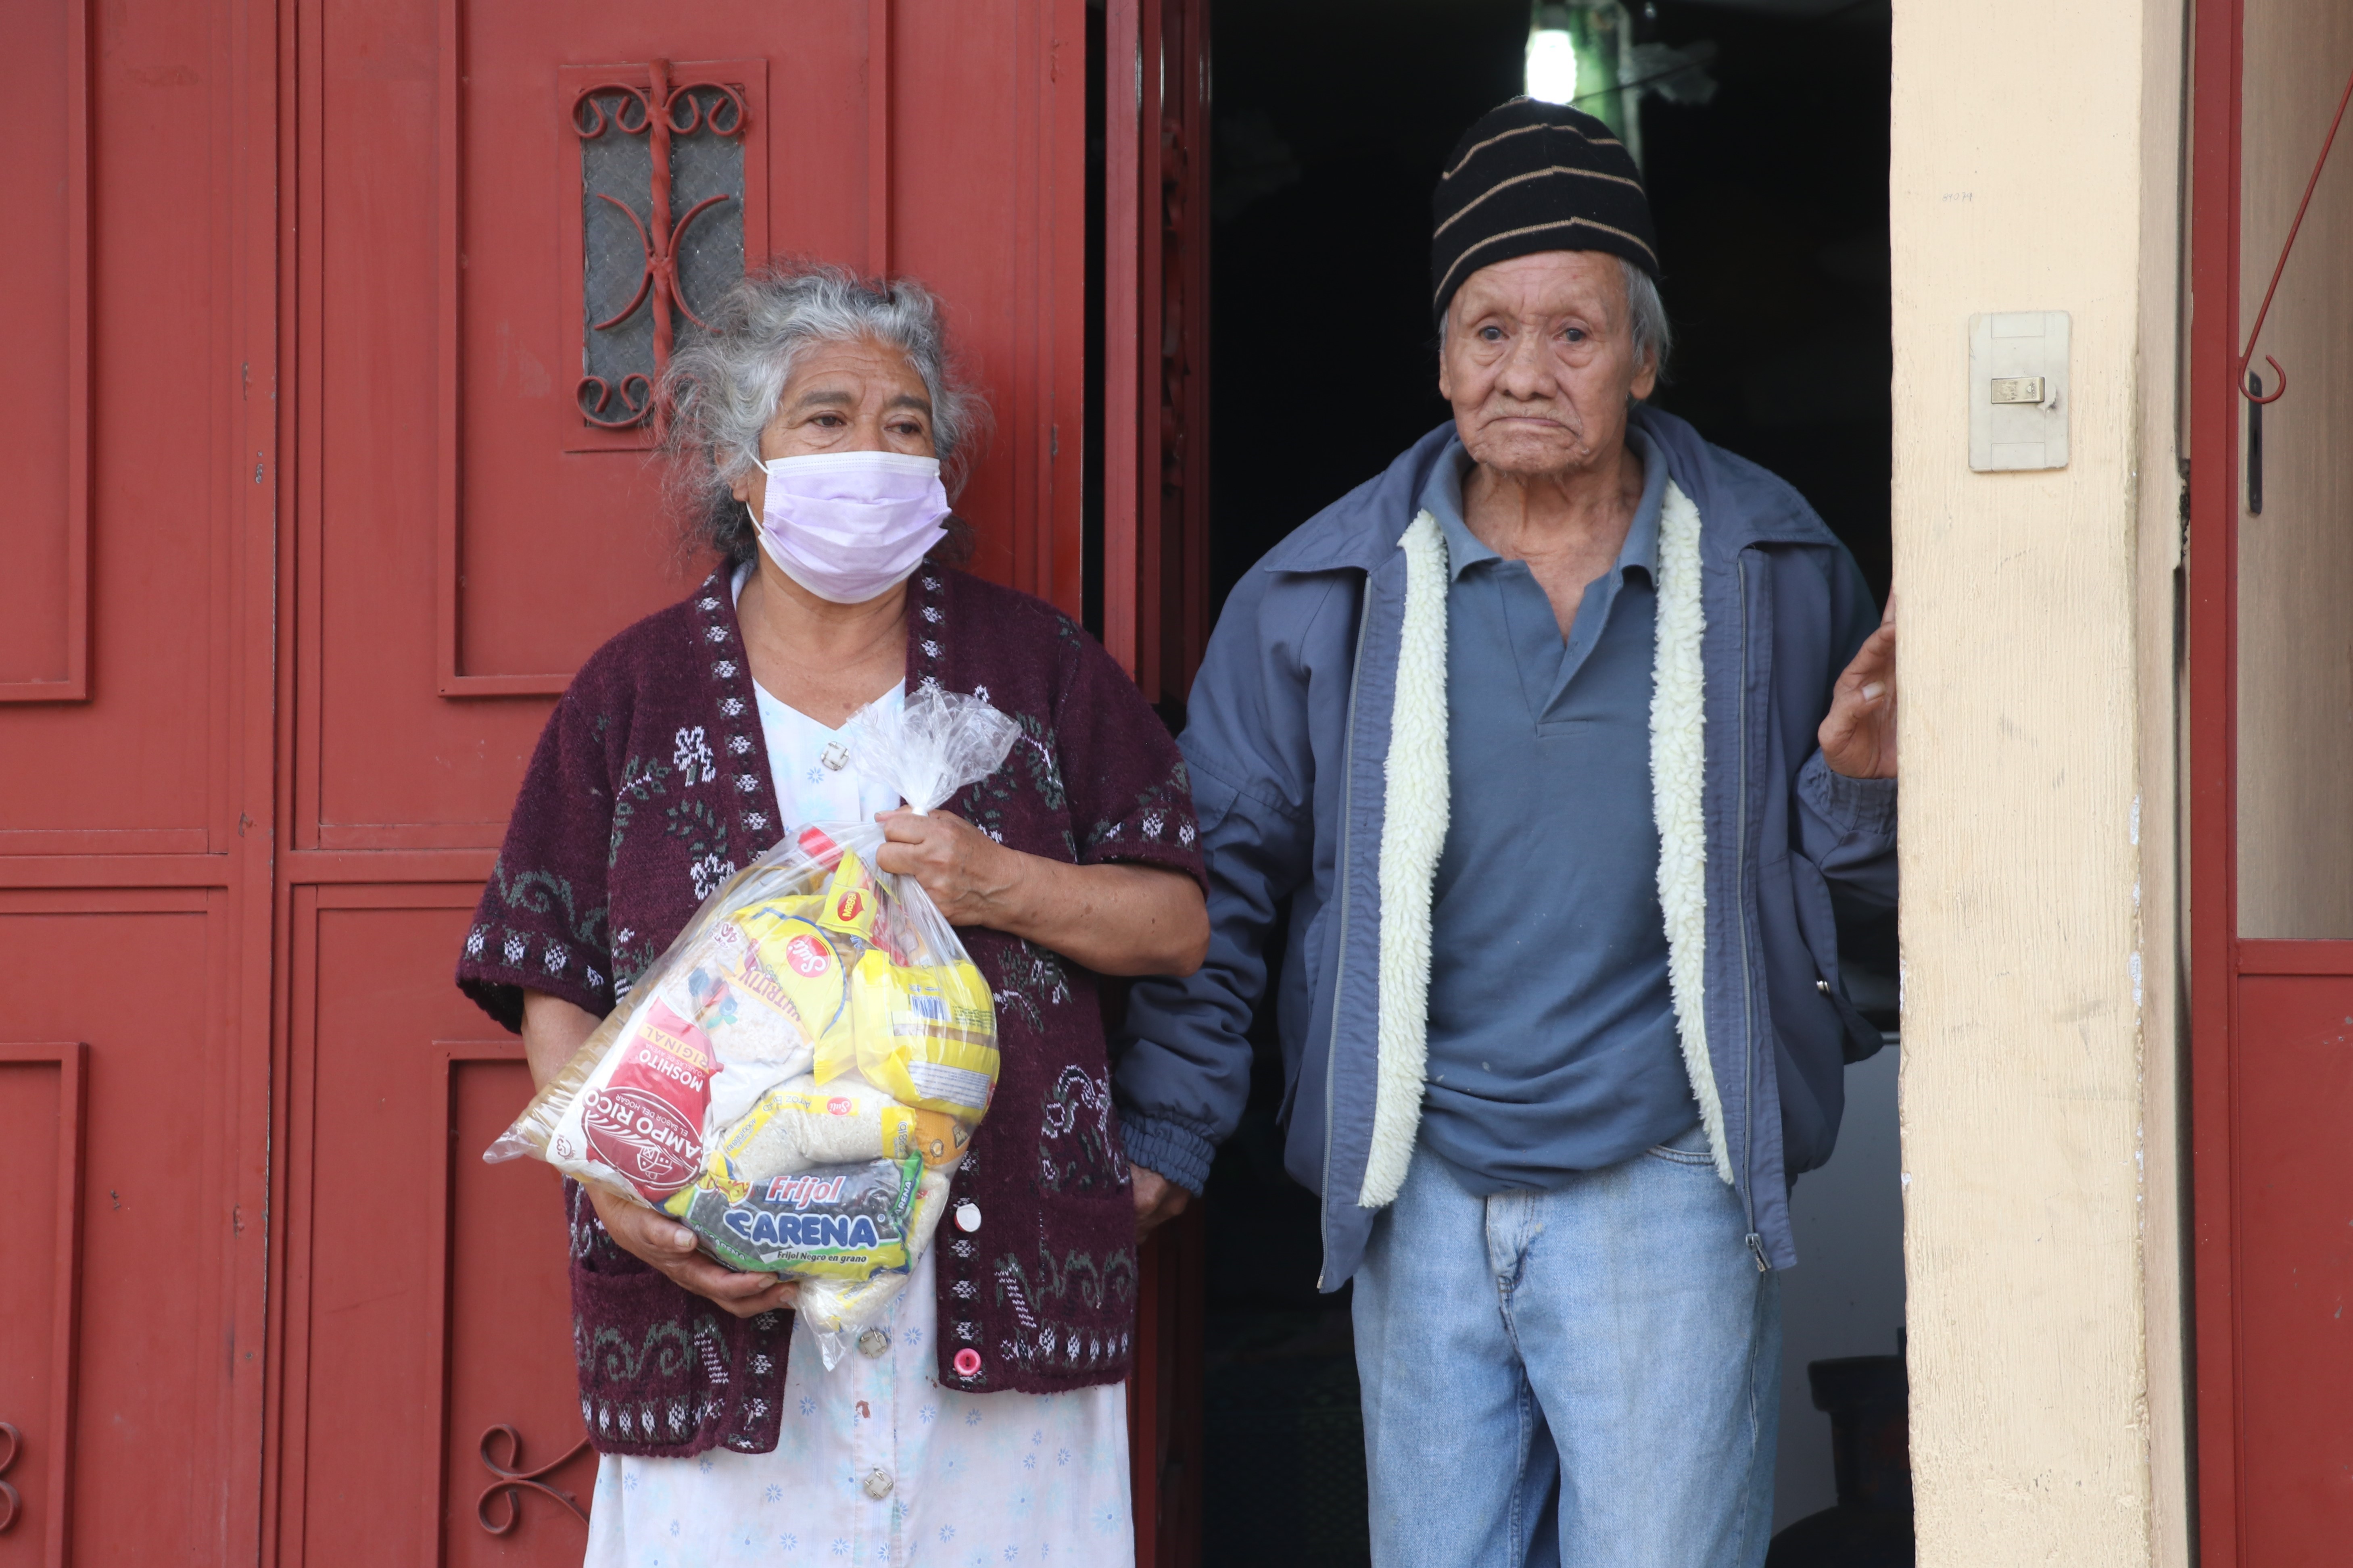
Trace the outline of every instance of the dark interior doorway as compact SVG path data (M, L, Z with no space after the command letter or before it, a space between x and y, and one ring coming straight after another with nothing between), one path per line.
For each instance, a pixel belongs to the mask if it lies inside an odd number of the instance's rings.
M1435 339L1426 314L1429 194L1453 141L1482 111L1523 90L1532 9L1525 0L1254 0L1217 9L1212 37L1211 579L1216 604L1268 548L1449 415L1435 391ZM1877 595L1888 591L1891 447L1887 181L1890 9L1885 0L1636 0L1618 14L1641 145L1666 268L1662 286L1679 342L1659 405L1796 484L1855 554ZM1282 1173L1279 1057L1269 1036L1242 1131L1219 1153L1208 1193L1203 1562L1228 1567L1366 1563L1365 1482L1347 1295L1318 1296L1315 1201ZM1894 1028L1894 922L1850 918L1843 932L1856 1000ZM1664 60L1677 102L1630 67Z

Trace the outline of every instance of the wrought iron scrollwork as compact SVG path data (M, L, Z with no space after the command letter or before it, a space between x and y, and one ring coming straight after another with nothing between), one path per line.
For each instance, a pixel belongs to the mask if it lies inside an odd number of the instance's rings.
M589 1446L586 1435L557 1458L531 1470L522 1468L522 1442L515 1427L501 1422L485 1429L480 1439L480 1456L484 1466L496 1479L482 1492L477 1501L477 1522L491 1536L505 1536L518 1525L521 1516L520 1492L529 1489L553 1500L586 1525L589 1517L575 1495L543 1479L570 1461ZM494 1498L505 1504L504 1519L494 1521L491 1511ZM494 1442L503 1437L506 1452L503 1460L494 1454Z
M4 1533L13 1526L20 1513L22 1502L21 1495L15 1487L5 1479L5 1473L12 1468L18 1455L22 1441L20 1431L10 1423L0 1421L0 1443L5 1443L5 1451L0 1451L0 1533Z
M608 192L587 193L627 216L638 239L643 259L628 302L606 319L586 323L589 332L610 331L650 308L652 370L609 376L585 373L575 387L575 401L585 422L610 430L631 429L659 418L653 391L674 349L677 315L707 331L707 325L686 300L678 264L687 234L699 218L743 197L723 192L708 195L672 218L673 140L702 133L740 142L749 123L749 109L739 87L712 79L673 79L671 63L658 58L648 63L648 85L610 81L583 88L575 94L568 111L573 131L583 143L599 142L609 133L646 137L649 157L646 216Z
M642 422L651 411L652 379L641 373L631 373L622 377L617 388L603 377L591 374L583 376L575 392L584 418L608 429L631 428ZM607 408L617 392L621 401L622 417L606 418ZM593 403L586 400L592 391L595 395Z

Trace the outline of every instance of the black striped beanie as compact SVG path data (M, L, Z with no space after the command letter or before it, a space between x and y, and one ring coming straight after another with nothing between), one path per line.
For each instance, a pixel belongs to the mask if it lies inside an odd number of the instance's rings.
M1519 97L1483 115L1459 141L1432 196L1433 316L1442 327L1448 305L1463 280L1482 267L1509 258L1551 250L1596 250L1619 255L1655 278L1659 271L1654 230L1639 169L1614 132L1599 119L1571 108Z

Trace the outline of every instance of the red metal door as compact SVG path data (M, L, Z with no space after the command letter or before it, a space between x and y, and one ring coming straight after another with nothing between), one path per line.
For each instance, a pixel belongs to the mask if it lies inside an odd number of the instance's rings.
M2353 85L2353 15L2316 0L2220 0L2196 8L2192 237L2190 636L2192 1035L2200 1527L2208 1568L2266 1568L2338 1560L2353 1517L2353 1428L2344 1418L2344 1391L2353 1384L2353 647L2344 607L2353 588L2353 453L2342 437L2353 398L2343 277L2353 250L2353 159L2344 146L2316 170Z
M562 1494L585 1495L552 1180L532 1166L482 1167L477 1152L522 1097L522 1064L448 984L455 949L549 702L590 647L684 587L630 411L656 343L751 254L788 250L922 276L946 298L965 358L995 404L998 435L965 500L986 574L1081 607L1087 14L1082 0L879 0L832 7L739 0L655 8L617 0L26 0L0 9L16 87L0 110L0 198L13 223L0 277L19 310L0 410L9 569L0 583L0 1177L20 1219L0 1268L0 1563L576 1561L582 1536ZM671 108L670 222L658 223L652 128L622 102L637 94Z
M967 499L984 571L1079 607L1085 8L1076 0L804 7L236 0L30 0L0 10L17 86L0 110L0 194L15 229L0 276L19 308L12 373L0 390L10 571L0 582L0 1174L21 1218L0 1277L0 1562L576 1560L580 1535L557 1495L585 1483L571 1385L557 1219L547 1173L475 1158L522 1095L516 1052L451 992L451 958L547 700L597 640L681 590L621 375L596 372L590 125L578 88L712 89L674 121L731 198L647 230L638 266L733 234L733 261L776 247L920 274L943 290L1000 431ZM712 280L707 252L670 295L663 266L637 319L648 343Z
M0 1184L12 1215L0 1267L0 1565L249 1560L254 1551L264 1389L263 1280L269 1021L269 305L234 282L268 243L271 62L252 45L245 0L15 0L0 8L0 47L12 83L0 103L0 208L9 222L0 289L11 303L9 371L0 381Z
M538 1166L483 1167L478 1153L526 1094L519 1054L449 984L457 946L549 701L591 648L631 619L680 595L704 563L677 561L638 415L664 346L744 263L774 249L915 275L944 294L963 353L997 410L997 439L963 502L980 536L977 569L1078 608L1083 353L1084 8L1080 0L874 0L836 7L720 0L681 8L606 0L297 0L291 28L291 342L284 360L295 443L288 557L287 854L281 858L287 1010L279 1191L282 1398L272 1448L279 1562L577 1561L595 1459L580 1444L554 1180Z

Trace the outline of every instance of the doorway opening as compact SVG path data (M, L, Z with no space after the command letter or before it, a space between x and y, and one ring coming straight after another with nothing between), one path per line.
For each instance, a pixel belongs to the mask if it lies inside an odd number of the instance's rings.
M1457 136L1482 111L1526 89L1532 25L1567 26L1581 41L1579 104L1630 130L1650 187L1677 348L1657 405L1795 484L1849 547L1883 603L1889 587L1891 438L1887 197L1890 7L1886 0L1638 0L1534 7L1525 0L1260 0L1219 9L1211 36L1210 586L1212 612L1268 548L1449 416L1436 391L1436 341L1426 312L1430 193ZM1282 1172L1280 1050L1262 1015L1258 1072L1242 1129L1219 1155L1206 1196L1202 1560L1221 1564L1338 1564L1367 1562L1363 1443L1347 1292L1319 1296L1316 1202ZM1802 1264L1784 1278L1785 1391L1776 1529L1833 1502L1829 1423L1806 1394L1810 1360L1898 1352L1903 1310L1893 1049L1852 1068L1838 1156L1792 1199ZM1894 919L1842 909L1843 962L1854 1000L1894 1041ZM1595 27L1612 32L1603 77L1588 63Z

